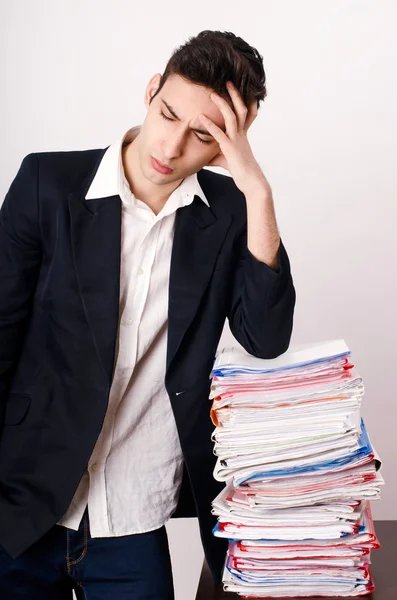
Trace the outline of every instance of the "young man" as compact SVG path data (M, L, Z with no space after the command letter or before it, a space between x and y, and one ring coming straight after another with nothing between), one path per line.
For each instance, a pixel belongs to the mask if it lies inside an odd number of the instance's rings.
M24 159L0 211L0 402L2 418L0 454L0 598L37 600L70 599L74 588L79 599L173 599L172 577L165 524L170 517L198 516L204 551L216 583L220 583L227 542L212 536L211 502L223 486L213 479L215 460L211 438L209 376L226 317L235 338L251 355L272 359L288 348L292 329L295 295L287 253L278 234L270 186L251 150L246 134L266 93L262 58L255 49L231 33L204 31L174 52L163 74L152 77L144 94L147 114L143 124L128 131L122 140L105 149L31 154ZM202 167L216 165L226 167L232 177L220 175Z

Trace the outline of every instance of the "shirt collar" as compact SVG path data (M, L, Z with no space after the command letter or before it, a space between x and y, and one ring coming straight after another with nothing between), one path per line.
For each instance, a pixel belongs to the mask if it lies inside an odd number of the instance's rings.
M123 137L108 147L102 159L98 169L87 193L85 197L86 200L111 196L118 195L123 199L127 195L132 196L131 201L135 198L131 191L124 173L121 149L133 140L138 134L141 126L139 125L128 130ZM196 195L209 207L209 203L198 181L197 172L184 179L181 183L171 194L166 204L176 204L175 209L179 206L185 206L191 203Z

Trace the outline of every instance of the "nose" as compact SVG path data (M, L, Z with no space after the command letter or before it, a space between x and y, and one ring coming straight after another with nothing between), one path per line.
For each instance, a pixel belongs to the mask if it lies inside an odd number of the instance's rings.
M164 156L167 161L180 157L183 152L184 144L185 143L184 138L184 133L178 133L170 134L167 138L163 143L163 150Z

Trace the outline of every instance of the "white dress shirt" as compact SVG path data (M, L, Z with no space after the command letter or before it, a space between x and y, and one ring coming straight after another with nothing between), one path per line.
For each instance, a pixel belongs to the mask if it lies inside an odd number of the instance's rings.
M195 174L188 177L174 190L158 215L133 195L124 174L122 159L122 147L133 140L139 132L139 126L131 129L117 142L107 149L86 196L86 200L119 194L122 204L119 328L117 337L114 373L105 420L88 465L67 511L58 524L77 530L88 502L91 537L108 537L147 532L160 527L170 518L177 506L183 470L183 457L170 400L164 384L166 362L169 276L176 210L180 207L191 204L196 194L209 206Z

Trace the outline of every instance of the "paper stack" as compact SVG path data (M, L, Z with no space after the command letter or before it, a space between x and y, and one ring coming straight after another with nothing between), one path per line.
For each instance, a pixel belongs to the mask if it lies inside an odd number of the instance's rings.
M350 352L343 339L297 347L272 360L258 359L237 348L226 348L218 352L213 368L211 389L214 451L217 457L214 478L227 484L213 502L212 512L219 517L213 535L230 539L223 576L224 591L237 592L243 597L357 596L367 594L374 589L370 568L370 551L379 547L372 520L369 500L379 499L383 480L379 470L381 464L370 442L360 411L364 388L362 380L350 360Z

